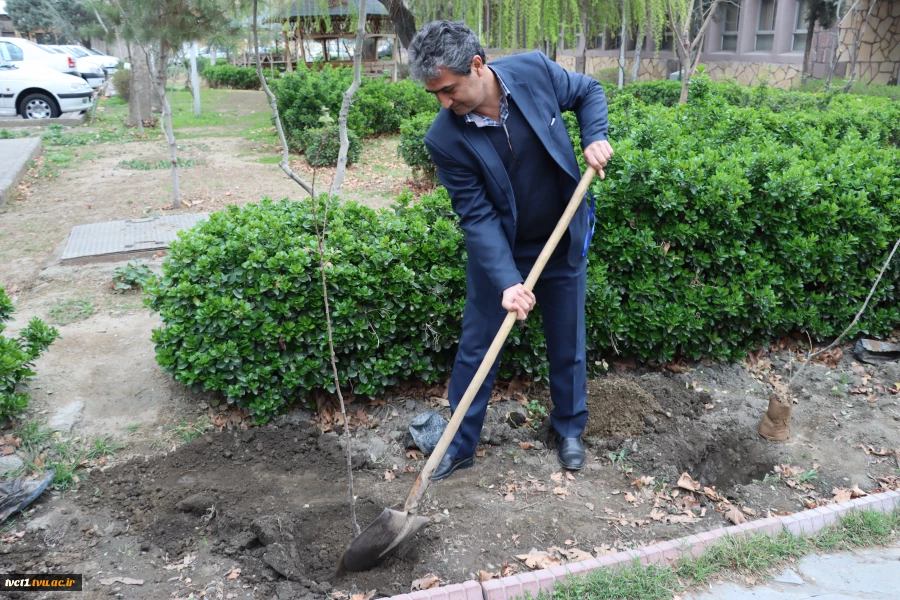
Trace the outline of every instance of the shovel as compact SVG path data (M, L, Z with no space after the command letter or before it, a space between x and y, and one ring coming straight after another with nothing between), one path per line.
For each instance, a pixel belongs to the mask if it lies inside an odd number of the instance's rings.
M419 474L407 498L402 512L387 508L350 543L341 560L337 571L359 572L369 570L391 556L404 541L412 537L429 522L429 518L417 515L418 506L430 483L433 474L455 435L471 403L497 357L509 333L516 321L517 314L513 311L507 315L440 439L424 468ZM588 167L561 218L537 259L524 285L531 291L580 205L596 171Z

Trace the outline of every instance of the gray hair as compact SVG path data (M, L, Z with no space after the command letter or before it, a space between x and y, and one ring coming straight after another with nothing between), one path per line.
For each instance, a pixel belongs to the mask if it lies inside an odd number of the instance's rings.
M476 54L486 63L485 52L476 34L463 23L444 20L437 20L425 25L412 40L408 49L410 76L414 81L428 81L441 75L439 67L443 66L457 75L468 76L471 72L471 63Z

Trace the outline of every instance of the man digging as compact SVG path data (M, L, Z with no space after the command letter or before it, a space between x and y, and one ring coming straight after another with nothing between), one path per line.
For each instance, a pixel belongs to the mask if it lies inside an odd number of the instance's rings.
M557 457L564 469L579 470L584 466L585 452L581 437L587 420L585 338L586 255L592 232L593 209L583 202L531 293L522 283L561 217L582 176L561 113L572 109L578 118L586 162L604 178L603 169L614 153L607 139L607 103L601 86L593 78L568 72L538 51L511 56L486 64L485 53L475 33L461 23L440 20L425 25L409 45L410 75L438 98L443 107L426 135L425 142L465 234L467 254L467 295L460 342L448 390L451 409L455 410L508 312L516 312L518 320L524 320L539 300L550 365L551 422L559 437ZM432 481L444 479L457 470L472 466L498 364L498 359L482 384L448 450L432 475Z

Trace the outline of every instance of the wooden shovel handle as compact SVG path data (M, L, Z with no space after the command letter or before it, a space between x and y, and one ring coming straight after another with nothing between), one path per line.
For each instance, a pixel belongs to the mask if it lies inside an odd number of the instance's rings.
M444 456L473 400L500 352L508 335L516 321L517 313L511 310L507 315L486 354L479 368L467 389L439 441L419 475L406 501L404 509L407 513L414 512L428 487L435 469ZM532 268L524 284L529 291L533 289L544 268L581 204L584 196L596 172L592 167L588 167L567 206L563 214Z

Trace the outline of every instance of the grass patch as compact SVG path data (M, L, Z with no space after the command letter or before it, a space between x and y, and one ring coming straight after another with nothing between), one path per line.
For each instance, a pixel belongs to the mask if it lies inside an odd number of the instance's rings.
M267 156L259 159L258 158L258 162L262 164L278 164L282 161L282 156Z
M774 537L760 534L745 537L728 537L704 552L698 559L681 561L672 567L635 564L618 569L599 570L585 577L577 577L557 586L552 594L543 593L538 597L559 600L589 599L594 600L616 600L630 598L645 600L666 600L685 593L690 587L708 582L713 577L720 578L729 573L745 575L765 576L778 566L817 552L835 552L889 544L897 539L900 528L900 511L885 513L870 511L855 511L848 514L839 522L825 528L815 535L796 537L785 531Z
M120 161L117 166L121 168L146 171L151 170L171 169L171 161L163 159L155 162L151 162L141 159L131 159ZM201 159L186 158L188 159L178 158L178 166L181 168L187 168L198 165L203 165L206 163Z
M86 467L104 464L125 446L110 436L90 439L76 437L69 438L47 428L43 422L34 420L21 422L19 427L13 431L13 436L21 438L18 449L25 453L25 467L17 472L7 474L6 478L12 478L25 474L42 473L49 468L55 472L51 486L56 489L67 489L79 483L85 477L78 472Z
M62 326L86 319L94 313L95 309L92 297L80 297L59 301L50 308L49 317L54 324Z

